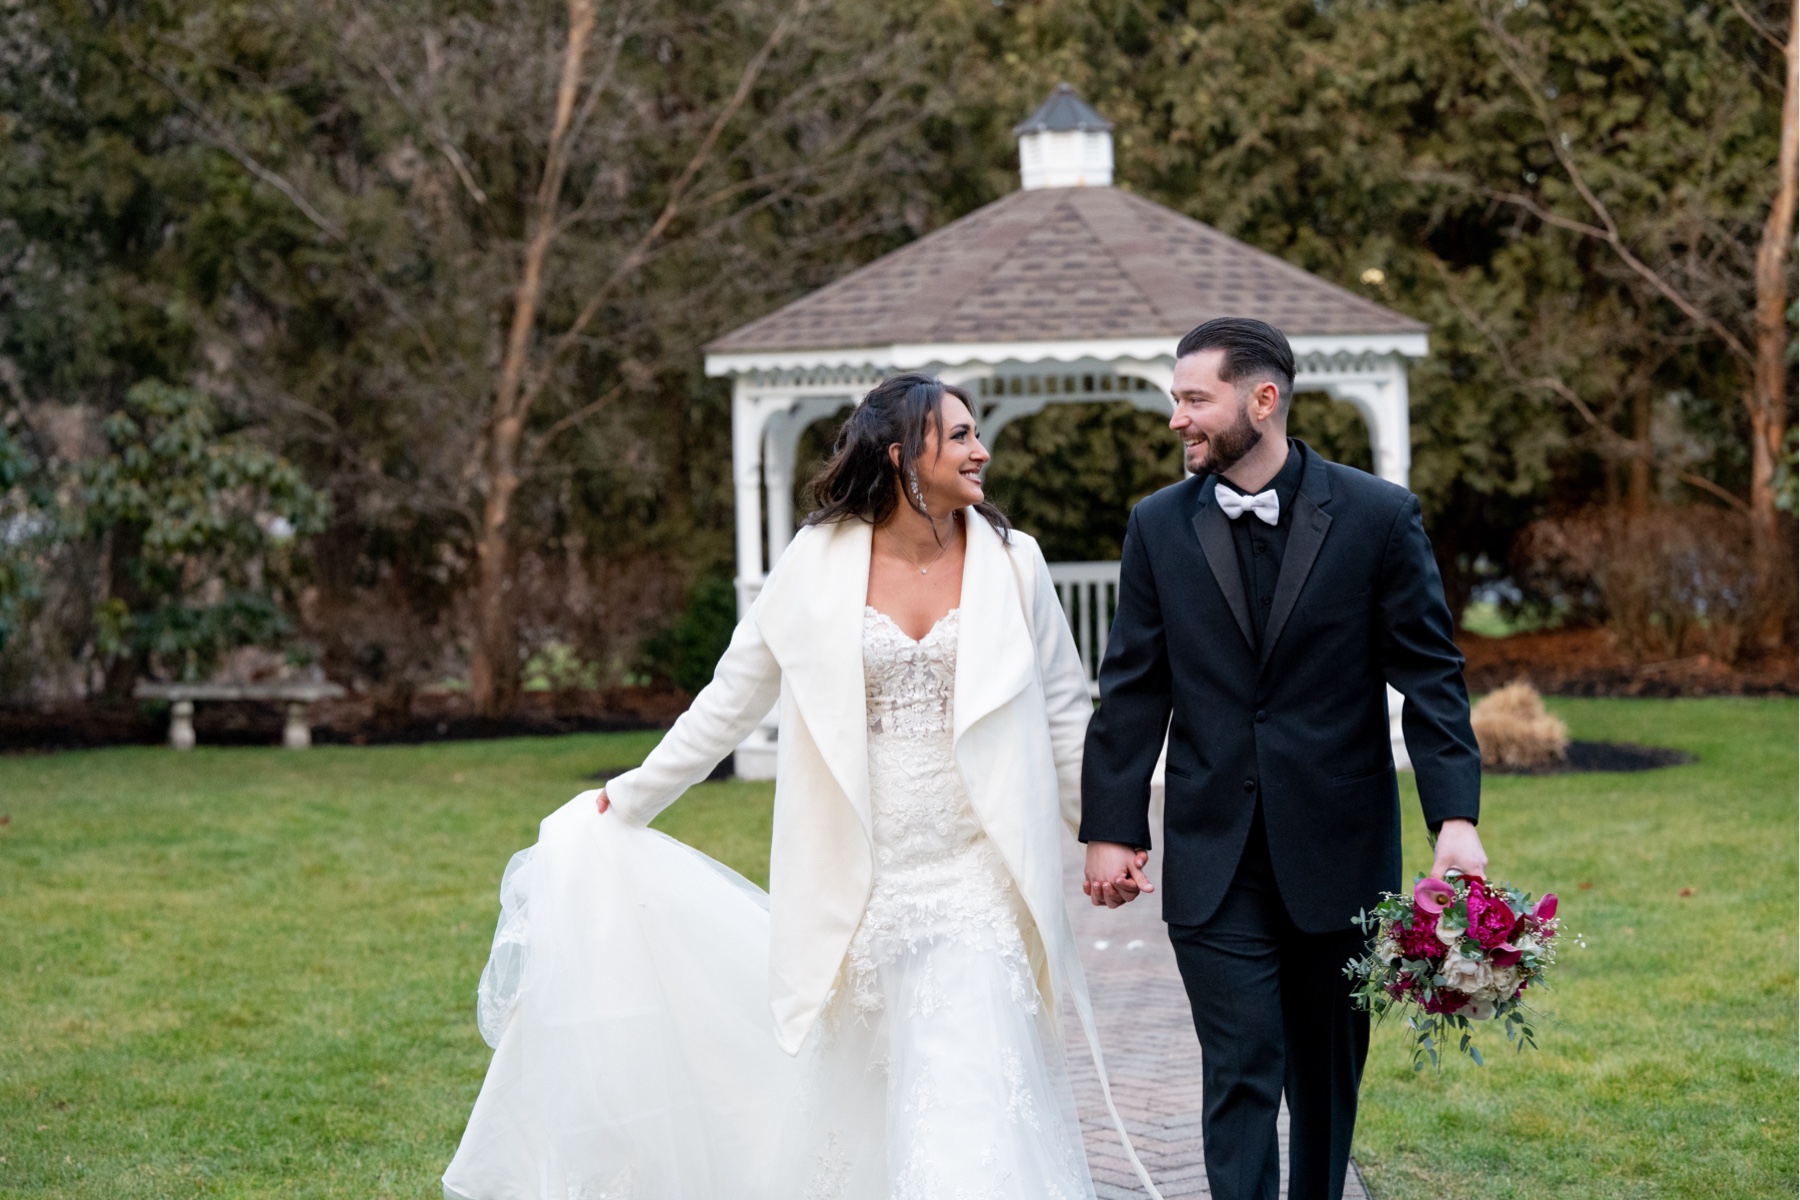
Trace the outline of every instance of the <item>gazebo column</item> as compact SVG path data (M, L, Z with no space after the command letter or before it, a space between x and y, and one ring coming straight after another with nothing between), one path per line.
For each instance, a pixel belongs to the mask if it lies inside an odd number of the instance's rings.
M789 437L787 428L791 423L790 414L780 413L771 416L765 429L762 462L762 478L767 497L767 553L771 569L791 539L794 531L793 498L794 455L798 431Z
M747 611L760 587L764 572L762 513L762 431L768 415L760 397L741 379L734 382L732 408L733 434L732 440L737 574L734 580L740 617Z
M736 591L740 618L749 611L764 580L762 491L765 471L765 434L771 418L793 402L789 396L763 394L740 378L733 383L733 476L736 501L735 524L737 560ZM773 708L734 754L734 770L742 778L768 779L774 775L776 728L776 714Z

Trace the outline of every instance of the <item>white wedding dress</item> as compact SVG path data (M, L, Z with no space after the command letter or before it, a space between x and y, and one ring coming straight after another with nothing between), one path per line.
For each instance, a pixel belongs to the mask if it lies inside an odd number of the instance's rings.
M957 610L916 642L871 607L862 627L875 866L872 895L825 1013L795 1059L778 1049L767 1003L768 898L746 880L670 838L597 813L587 792L544 821L538 845L515 856L502 881L503 917L480 989L480 1027L496 1052L461 1145L443 1181L449 1200L1086 1200L1094 1198L1056 1022L1036 983L1044 954L1022 900L981 827L951 753Z

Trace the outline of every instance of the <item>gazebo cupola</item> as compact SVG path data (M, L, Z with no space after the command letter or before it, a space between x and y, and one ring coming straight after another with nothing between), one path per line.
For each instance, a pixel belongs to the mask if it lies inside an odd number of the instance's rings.
M1069 84L1061 82L1038 110L1012 131L1018 139L1022 185L1025 190L1090 186L1111 186L1113 178L1112 124L1083 101Z
M1368 425L1376 474L1404 484L1410 461L1406 361L1427 353L1426 325L1113 183L1112 124L1062 83L1017 129L1023 187L708 344L705 372L732 380L733 478L736 500L737 590L743 612L793 535L796 445L804 428L854 402L894 371L923 370L969 390L989 446L1003 425L1063 402L1119 402L1167 415L1176 344L1182 335L1208 318L1231 315L1264 319L1288 335L1298 364L1297 390L1327 393L1356 407ZM1052 564L1084 663L1092 673L1104 648L1117 563ZM736 755L739 774L764 778L774 769L773 717Z

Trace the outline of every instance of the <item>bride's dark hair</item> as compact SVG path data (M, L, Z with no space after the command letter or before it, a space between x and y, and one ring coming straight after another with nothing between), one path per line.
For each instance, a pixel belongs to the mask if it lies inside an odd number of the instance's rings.
M872 389L841 427L830 458L808 486L815 509L806 517L804 525L833 523L856 518L879 526L892 516L902 499L923 515L929 515L900 482L910 476L927 447L926 431L929 427L941 440L945 433L939 407L945 394L956 396L974 413L969 395L961 389L921 373L905 373L891 377ZM986 500L973 506L1005 540L1011 530L1010 522L996 506ZM900 461L897 469L888 456L889 446L900 444Z

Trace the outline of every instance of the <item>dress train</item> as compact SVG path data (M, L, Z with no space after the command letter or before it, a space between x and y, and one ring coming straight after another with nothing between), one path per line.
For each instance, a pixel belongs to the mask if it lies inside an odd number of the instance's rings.
M543 821L538 845L514 855L502 882L502 917L479 989L478 1021L495 1054L461 1144L443 1179L446 1200L778 1200L774 1179L782 1126L798 1075L797 1063L776 1045L767 998L769 927L766 894L730 869L665 835L595 811L596 790L580 794Z

